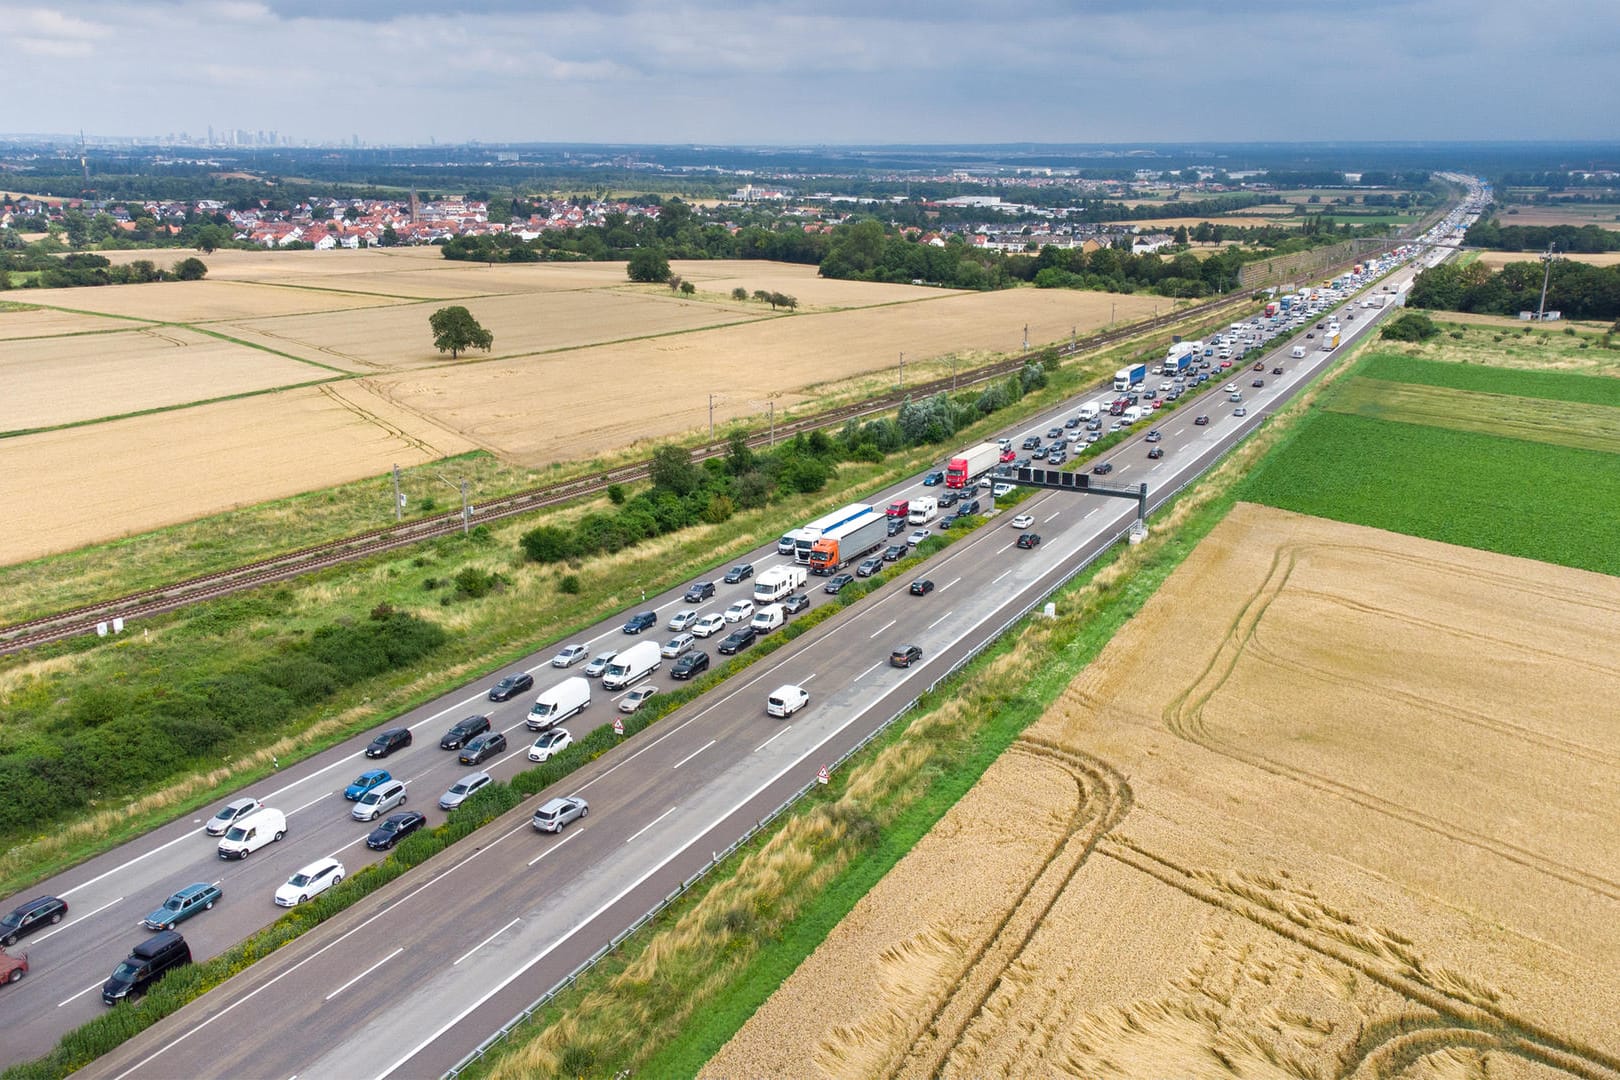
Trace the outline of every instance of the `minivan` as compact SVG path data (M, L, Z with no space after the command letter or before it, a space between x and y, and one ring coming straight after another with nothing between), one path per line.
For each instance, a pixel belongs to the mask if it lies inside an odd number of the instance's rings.
M366 792L356 803L351 812L353 819L361 821L370 821L406 802L406 791L405 784L398 780L389 780Z
M163 931L134 946L129 956L119 964L102 988L102 1001L110 1006L130 996L144 992L151 984L175 967L190 963L192 957L184 939L177 931Z
M265 808L239 819L227 831L218 846L218 856L223 859L246 859L248 855L270 843L280 841L285 835L287 827L285 813L272 808Z

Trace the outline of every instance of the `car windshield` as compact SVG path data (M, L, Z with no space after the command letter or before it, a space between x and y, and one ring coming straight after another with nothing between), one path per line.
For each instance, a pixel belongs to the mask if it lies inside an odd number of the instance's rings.
M313 878L309 875L301 872L296 874L289 880L288 884L296 886L302 886L308 884Z
M451 786L450 793L453 794L466 794L469 789L465 783L459 782Z
M234 826L226 833L226 839L233 841L240 841L246 838L246 830L240 826Z
M126 961L121 963L115 970L112 975L112 981L123 982L132 982L137 974L137 968Z
M178 911L183 905L183 899L178 896L173 896L167 900L163 906L165 910Z

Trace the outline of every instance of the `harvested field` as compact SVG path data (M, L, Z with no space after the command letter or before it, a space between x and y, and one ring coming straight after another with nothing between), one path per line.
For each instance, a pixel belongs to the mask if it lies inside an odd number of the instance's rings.
M1594 225L1609 229L1620 229L1620 204L1612 202L1598 205L1565 204L1516 206L1513 213L1499 212L1496 219L1504 226L1541 226L1572 225L1578 227Z
M1118 224L1139 226L1145 231L1159 232L1172 231L1180 225L1191 229L1202 223L1243 227L1252 227L1266 225L1299 225L1302 219L1295 216L1289 208L1283 207L1262 206L1216 216L1189 216L1170 218L1133 219L1123 221Z
M0 304L0 341L16 341L34 338L120 331L131 327L130 321L91 314L34 307L18 307L10 310Z
M0 516L29 525L0 533L0 562L8 563L193 519L204 514L278 498L389 471L393 464L417 464L476 448L466 438L391 407L354 382L252 397L0 441Z
M1050 710L793 974L704 1070L704 1076L1113 1077L1620 1077L1620 826L1605 795L1620 781L1620 729L1601 703L1620 699L1620 579L1240 504Z
M1539 261L1539 254L1534 252L1519 252L1487 251L1481 250L1478 254L1478 261L1496 270L1510 263L1535 262ZM1559 258L1599 266L1611 266L1620 264L1620 251L1594 253L1559 253Z
M246 282L204 280L187 282L171 281L132 285L29 290L29 303L89 313L167 323L193 323L253 317L355 309L397 303L388 297L332 292L314 288L287 289Z

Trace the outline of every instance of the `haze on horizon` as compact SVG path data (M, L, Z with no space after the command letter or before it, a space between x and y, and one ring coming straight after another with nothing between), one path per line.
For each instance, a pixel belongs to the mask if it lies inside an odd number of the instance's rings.
M1338 7L1287 0L1073 0L851 2L575 0L474 0L450 12L424 0L64 0L50 5L0 0L11 85L26 89L7 129L114 136L202 135L209 127L277 131L297 142L425 143L429 141L776 144L1610 139L1616 136L1620 83L1609 75L1620 44L1614 0L1362 0Z

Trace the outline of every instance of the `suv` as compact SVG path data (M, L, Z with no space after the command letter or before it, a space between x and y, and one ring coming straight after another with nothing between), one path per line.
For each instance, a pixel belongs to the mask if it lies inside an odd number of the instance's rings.
M68 902L53 896L43 896L22 904L0 919L0 945L9 946L15 944L17 940L38 930L44 926L59 923L68 911Z
M690 603L699 603L715 595L715 586L713 582L705 581L692 584L686 591L683 597L684 601Z
M585 799L578 797L557 797L548 801L535 811L532 821L533 827L540 832L559 832L569 823L588 815L588 805Z
M460 764L469 765L479 765L486 759L507 749L507 739L504 733L496 731L490 731L475 737L462 748L458 759Z
M757 633L751 625L743 625L732 631L718 646L718 652L724 655L732 655L749 646L755 640Z
M136 945L126 959L119 964L102 988L102 1001L108 1005L114 1005L127 997L141 993L152 983L174 968L191 962L190 951L183 937L175 931L163 931Z
M410 746L412 742L412 732L407 728L392 728L376 736L366 749L364 754L368 758L378 758L385 757L398 749Z
M922 652L919 646L913 645L904 645L893 650L890 659L891 666L903 668L908 668L922 659Z
M441 738L440 747L446 750L458 750L474 737L491 729L489 718L484 715L475 715L464 719L455 725Z
M785 615L796 614L806 609L811 605L809 595L800 593L788 596L781 601Z
M707 670L710 665L710 659L707 653L702 651L691 651L682 656L672 667L670 674L671 678L677 680L687 680Z
M726 574L723 579L724 584L737 584L753 576L753 565L748 563L734 565Z
M882 568L884 560L880 557L871 557L860 563L856 570L857 577L869 577L879 572Z
M351 817L358 821L369 822L386 812L404 804L406 800L406 788L403 782L396 780L390 780L369 791L359 799L351 811Z

